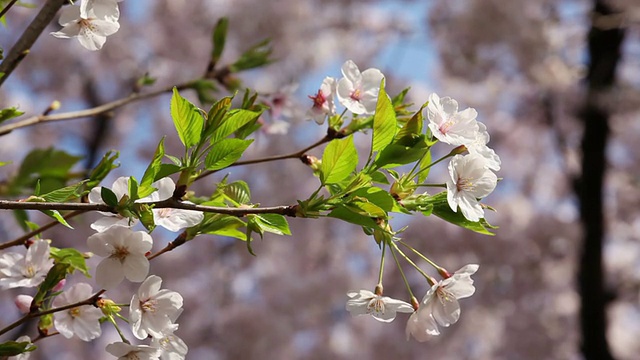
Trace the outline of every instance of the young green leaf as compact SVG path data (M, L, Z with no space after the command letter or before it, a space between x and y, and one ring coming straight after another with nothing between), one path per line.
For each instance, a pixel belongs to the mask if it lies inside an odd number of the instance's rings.
M6 341L0 345L0 356L5 357L11 356L15 356L26 352L30 352L38 348L29 342L25 341L21 342L11 341Z
M284 216L277 214L256 214L254 217L254 224L256 224L260 230L261 235L264 232L268 232L280 235L291 235L290 229L286 219Z
M42 283L39 286L36 295L31 303L39 307L43 302L48 292L55 286L63 279L65 279L67 274L73 271L73 269L70 264L62 263L55 263L53 267L50 269Z
M459 226L473 231L479 233L487 235L495 235L487 229L489 228L495 228L491 226L484 226L482 222L474 222L467 219L464 216L460 211L453 212L447 202L447 192L445 191L431 197L430 201L433 205L432 213L446 221Z
M51 256L56 263L66 264L70 266L70 269L79 271L88 278L91 277L83 254L77 250L73 248L69 248L59 249L51 246L50 250Z
M226 113L220 124L213 132L211 139L211 143L215 143L224 138L230 135L248 123L257 119L261 115L262 111L257 112L243 109L235 109Z
M397 128L397 121L395 111L391 102L385 90L385 81L382 79L376 109L373 119L373 130L372 151L378 151L384 149L387 145L391 143L395 135Z
M353 135L341 140L332 140L327 146L324 151L320 171L320 179L323 184L337 183L348 177L356 168L358 160L357 150L356 149L353 140Z
M203 117L197 107L179 94L177 88L173 87L173 95L171 99L171 115L176 129L181 141L187 149L199 143L203 127L204 121Z
M421 160L419 164L419 167L418 184L421 184L425 182L427 178L430 171L430 166L432 162L431 152L429 149L427 152Z
M43 213L53 218L59 222L61 224L68 228L73 229L73 228L64 218L57 210L42 210L42 214Z
M44 199L48 202L63 202L79 198L88 192L86 184L89 180L84 180L80 182L60 189L58 189L45 194L39 196Z
M165 137L162 137L158 145L154 154L153 158L145 171L140 183L138 190L138 197L141 198L145 197L151 194L155 189L151 185L155 180L157 175L160 170L162 160L165 154L164 141Z
M219 19L213 31L212 38L213 47L211 55L211 63L216 64L220 58L223 52L225 45L228 27L228 18L224 17Z
M15 107L11 107L11 108L0 109L0 123L10 119L13 118L20 116L24 114L24 112L20 111Z
M254 140L246 140L230 138L226 138L217 142L206 156L205 163L205 168L208 170L218 170L229 166L239 159L243 153Z
M89 182L87 182L87 188L91 189L99 184L111 171L119 166L119 165L114 164L115 160L119 157L119 153L112 151L108 151L103 157L99 163L91 172L89 178Z
M118 199L114 192L110 189L106 187L101 187L101 197L104 202L108 205L112 207L114 207L118 206Z

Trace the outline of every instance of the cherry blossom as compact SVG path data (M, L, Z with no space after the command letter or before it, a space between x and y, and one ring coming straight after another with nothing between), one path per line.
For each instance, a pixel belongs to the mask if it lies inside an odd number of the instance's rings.
M477 221L484 216L484 211L477 199L485 197L491 193L495 188L497 184L497 176L487 168L486 162L485 158L478 154L470 154L466 155L458 155L454 156L448 166L450 178L446 181L447 189L447 199L450 207L454 212L459 207L465 218L471 221Z
M4 289L20 287L34 287L39 285L44 279L46 275L54 263L50 256L50 250L49 243L44 240L37 240L30 246L25 255L11 252L0 255L0 287Z
M33 297L29 295L19 294L14 300L14 302L16 306L21 313L26 314L30 312L30 308L31 304L33 301Z
M110 2L102 0L97 2L98 7L96 8L102 16L98 16L92 7L88 6L90 2L84 3L80 6L68 6L63 9L58 23L64 27L59 31L50 34L59 38L66 38L77 37L81 45L87 49L93 51L101 49L106 41L106 37L117 32L119 28L119 24L117 21L119 14L117 7L113 8L102 6Z
M106 346L106 351L120 360L158 360L160 355L161 349L154 347L146 345L132 345L122 342L115 342L117 343L112 343Z
M137 292L133 296L130 303L129 314L133 332L136 337L140 339L144 339L150 335L155 338L164 338L163 331L171 326L173 322L181 312L183 301L182 296L177 292L165 289L160 289L162 280L159 276L151 275L140 286Z
M316 95L308 97L313 101L312 107L308 110L306 115L317 123L319 124L323 124L326 117L334 115L336 112L336 107L334 101L334 96L336 92L336 80L331 77L325 77Z
M103 232L95 234L89 237L87 241L89 250L99 256L106 257L99 264L96 269L96 283L104 289L111 289L120 283L124 277L134 282L140 282L144 280L148 273L149 267L149 262L145 255L152 248L152 239L150 235L142 231L134 232L129 227L113 226Z
M169 208L162 208L160 209L153 209L154 219L155 224L163 227L171 231L176 232L182 229L197 225L204 219L203 213L199 211ZM161 201L171 198L175 189L175 184L172 179L167 177L154 182L151 186L158 190L148 196L136 201L140 203Z
M178 326L176 324L168 329L163 330L162 332L164 335L160 338L153 338L151 342L151 346L161 349L160 360L184 360L188 351L188 347L187 346L182 339L173 334L173 330Z
M479 127L476 120L477 114L476 110L472 108L468 108L458 113L458 102L450 97L446 97L440 98L437 94L433 93L429 97L429 102L427 108L427 115L430 123L428 125L433 135L439 140L445 143L457 146L471 143L475 141Z
M384 297L367 290L362 290L358 291L351 291L346 294L351 299L347 301L346 310L350 312L352 316L364 315L365 314L371 315L377 320L383 322L390 322L394 320L397 312L409 313L413 312L413 308L409 303L388 297Z
M100 309L90 305L83 305L67 310L54 313L54 325L57 331L66 338L70 338L76 336L84 341L89 341L98 337L101 335L101 329L99 319L103 317L103 313ZM83 283L79 283L74 285L55 298L53 302L53 307L60 307L88 299L94 294L92 288L89 284Z
M361 73L354 61L348 60L342 66L342 73L344 77L339 80L337 86L337 94L339 102L354 114L363 114L368 115L374 113L376 108L378 95L380 88L381 80L385 77L377 68L369 68Z
M117 214L105 212L99 212L106 217L102 217L89 226L96 231L102 232L115 225L126 226L131 226L138 220L134 219L129 219ZM129 177L121 177L116 179L112 185L111 190L119 201L121 200L123 196L128 195L128 187ZM105 204L101 196L101 187L94 187L90 192L88 198L90 203L99 204Z
M430 340L432 337L440 334L438 327L435 320L431 314L424 310L421 307L410 316L406 326L406 336L408 341L412 335L418 342L424 342Z
M477 122L479 129L473 142L465 144L466 148L468 149L469 153L473 153L478 154L484 157L486 161L486 166L490 169L496 171L500 171L501 161L499 157L494 150L488 147L487 144L490 139L489 133L488 133L485 125L481 122Z
M103 19L107 19L115 22L118 21L120 13L117 3L124 0L83 0L80 6L82 11L83 7L85 10L83 11L88 11L92 10L95 14L97 18Z
M460 299L469 297L475 293L475 289L471 277L478 269L480 265L474 264L469 264L458 270L451 276L433 285L422 300L418 312L430 314L439 325L446 327L457 322L460 316L460 307L458 301ZM419 314L419 318L424 319L424 314L421 318Z

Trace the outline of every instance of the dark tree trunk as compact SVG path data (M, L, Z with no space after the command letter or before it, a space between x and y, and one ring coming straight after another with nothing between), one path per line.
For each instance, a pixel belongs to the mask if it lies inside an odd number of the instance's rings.
M608 121L610 115L609 106L603 103L602 97L614 84L616 68L620 61L624 30L618 26L605 28L601 26L603 17L615 13L602 0L595 0L592 24L588 37L589 57L589 65L587 79L587 97L580 116L584 123L584 132L582 142L582 172L576 183L576 191L580 205L580 213L584 239L578 276L581 299L581 310L580 314L582 339L581 349L586 360L603 360L612 359L606 337L606 308L607 298L604 287L603 278L602 253L604 235L603 202L603 185L606 168L606 147L609 130Z

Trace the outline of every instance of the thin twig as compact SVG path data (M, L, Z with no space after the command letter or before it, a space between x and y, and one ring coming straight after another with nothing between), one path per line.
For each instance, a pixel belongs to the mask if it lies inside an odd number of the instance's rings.
M6 14L9 10L17 1L18 0L11 0L0 12L0 18Z
M30 24L16 43L10 50L4 60L0 65L0 73L5 73L0 78L0 87L25 56L29 53L30 49L48 24L52 21L58 11L69 0L48 0Z
M130 103L159 95L172 90L173 86L146 93L134 93L124 98L113 101L93 108L51 115L38 115L27 118L23 120L0 127L0 136L4 135L14 130L35 125L40 123L60 121L72 119L82 118L95 116L112 110ZM194 81L190 81L176 86L179 90L191 87Z
M31 238L55 226L60 223L57 221L52 221L14 240L0 244L0 250L14 246L21 245ZM64 215L63 217L66 221L80 214L84 213L84 211L74 211Z

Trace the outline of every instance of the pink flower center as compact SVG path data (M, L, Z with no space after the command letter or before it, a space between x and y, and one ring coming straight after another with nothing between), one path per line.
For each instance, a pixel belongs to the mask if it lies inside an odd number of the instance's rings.
M158 301L150 299L140 304L140 305L143 312L149 312L153 313L156 312L156 308L157 302Z
M352 100L358 101L360 100L362 96L361 91L359 88L356 88L351 94L350 96Z
M376 297L370 301L367 307L367 308L368 313L372 313L380 314L384 313L385 308L385 304L384 303L380 297Z
M111 256L111 257L119 259L122 263L124 261L129 254L129 252L128 248L124 247L115 247L114 251Z
M92 22L93 19L81 19L77 22L80 27L89 31L95 31L96 29L96 27Z
M68 312L71 317L74 318L78 317L80 314L80 308L78 307L77 307L70 309Z
M453 126L455 121L449 120L439 126L439 130L442 134L446 134Z
M315 96L308 96L313 102L313 108L322 108L322 107L326 101L326 97L325 96L320 89Z

